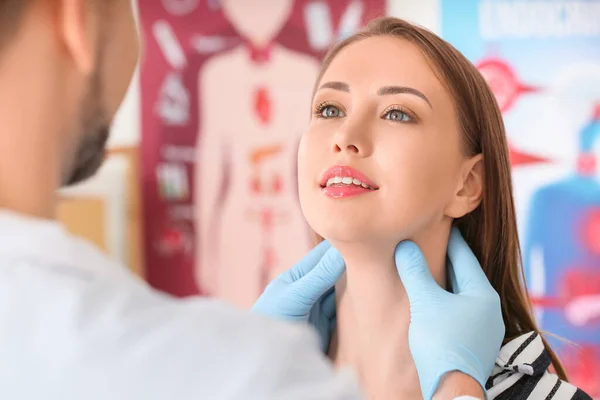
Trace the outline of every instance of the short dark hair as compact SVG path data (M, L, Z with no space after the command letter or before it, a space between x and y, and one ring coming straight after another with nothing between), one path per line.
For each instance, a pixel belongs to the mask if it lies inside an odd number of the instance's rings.
M19 27L22 17L24 11L32 0L0 0L0 49L4 47L9 40L15 35Z

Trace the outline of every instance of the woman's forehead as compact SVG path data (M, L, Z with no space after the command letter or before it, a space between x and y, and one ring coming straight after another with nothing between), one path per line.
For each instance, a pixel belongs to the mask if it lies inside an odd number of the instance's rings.
M418 86L425 90L434 90L441 89L441 84L431 66L431 62L427 59L419 47L405 39L383 36L362 39L343 48L333 59L319 82L319 86L328 81L341 81L351 86L391 85Z
M319 92L318 88L338 83L347 87L347 92L357 92L374 94L386 87L400 87L412 89L424 94L432 106L439 103L440 110L445 108L453 109L453 100L445 84L440 81L438 72L434 70L434 63L424 55L423 50L408 40L387 36L377 36L363 39L349 45L341 50L333 59L317 85L315 95Z

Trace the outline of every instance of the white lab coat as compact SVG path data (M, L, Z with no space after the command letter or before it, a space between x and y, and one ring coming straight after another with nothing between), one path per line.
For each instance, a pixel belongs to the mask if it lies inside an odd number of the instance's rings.
M359 399L356 381L349 371L336 373L319 350L315 335L308 328L280 323L236 310L221 302L199 299L179 300L154 291L132 275L125 267L111 261L91 245L68 234L56 223L28 218L0 211L0 399L89 400L115 400L254 399L258 400Z

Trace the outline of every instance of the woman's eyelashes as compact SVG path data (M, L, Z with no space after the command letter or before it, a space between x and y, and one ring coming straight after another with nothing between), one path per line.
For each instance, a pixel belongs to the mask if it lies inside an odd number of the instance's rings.
M410 112L404 108L400 106L391 106L383 113L382 118L395 122L406 123L413 123L417 122L417 118Z
M323 102L318 105L314 113L317 118L326 118L324 119L333 118L337 118L344 117L345 113L338 107L332 104L327 102Z
M381 116L382 119L400 123L414 123L418 121L416 117L408 110L401 106L392 106L387 108ZM314 111L315 117L323 119L341 118L346 116L346 113L339 106L326 102L318 104Z

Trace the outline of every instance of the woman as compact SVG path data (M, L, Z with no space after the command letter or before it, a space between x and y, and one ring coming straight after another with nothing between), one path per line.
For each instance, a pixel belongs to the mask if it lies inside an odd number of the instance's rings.
M311 123L301 142L299 153L299 186L301 205L311 227L338 250L346 262L346 273L336 286L337 306L337 329L330 344L329 355L337 366L353 366L368 395L375 393L387 366L393 364L403 366L402 398L419 398L421 391L408 343L410 312L407 296L394 264L394 247L409 238L421 248L434 278L441 287L452 290L453 277L447 271L447 246L452 227L457 226L477 257L490 282L500 296L506 332L505 345L500 352L495 369L486 386L490 398L519 398L589 399L583 392L564 382L566 375L559 361L541 337L531 313L527 294L521 285L521 265L506 138L501 114L490 89L475 67L453 47L429 31L395 18L382 18L372 22L365 31L352 36L335 46L325 58L314 92ZM558 378L546 371L551 364L557 372ZM400 332L406 339L399 343L397 339Z

